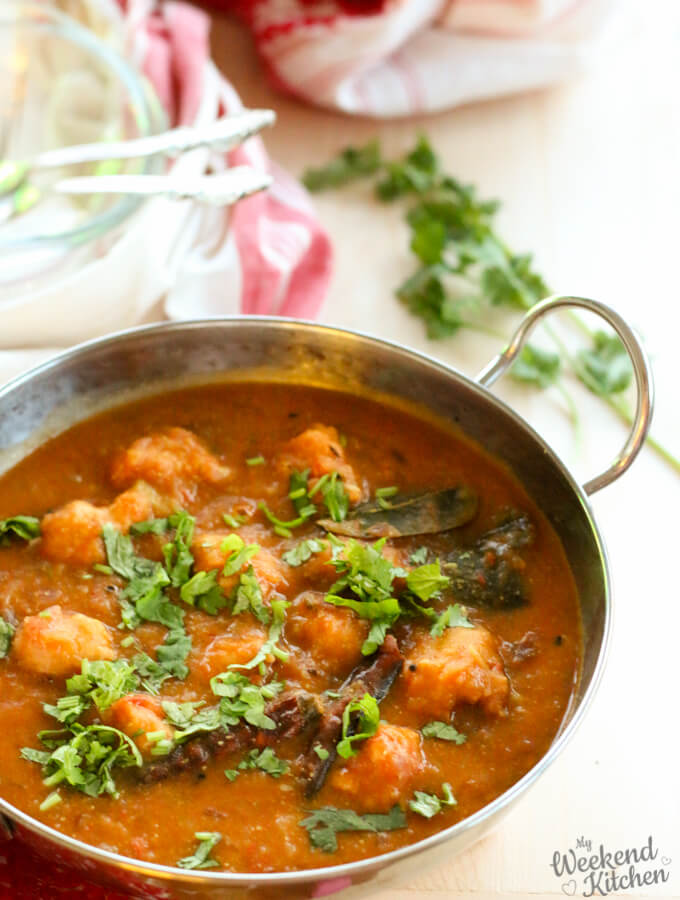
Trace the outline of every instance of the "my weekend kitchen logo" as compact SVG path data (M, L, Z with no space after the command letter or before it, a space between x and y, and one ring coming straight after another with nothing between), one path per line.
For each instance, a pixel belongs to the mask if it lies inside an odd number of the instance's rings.
M609 850L602 844L595 848L592 841L582 836L577 838L574 849L570 849L566 852L555 851L550 865L556 877L562 879L561 890L567 897L579 894L586 898L605 896L665 883L670 879L669 867L672 861L669 857L659 854L659 850L654 845L652 835L642 846L623 849Z

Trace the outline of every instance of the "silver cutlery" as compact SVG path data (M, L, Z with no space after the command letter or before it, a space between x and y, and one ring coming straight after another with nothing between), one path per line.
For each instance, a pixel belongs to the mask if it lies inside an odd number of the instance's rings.
M44 151L27 160L20 161L7 159L0 160L0 195L15 191L32 173L42 170L89 162L138 158L160 154L171 157L199 147L212 147L222 152L228 151L265 127L274 123L276 116L272 110L254 109L223 117L207 125L198 127L182 126L156 135L120 141L77 145ZM105 192L120 193L138 192L111 190Z

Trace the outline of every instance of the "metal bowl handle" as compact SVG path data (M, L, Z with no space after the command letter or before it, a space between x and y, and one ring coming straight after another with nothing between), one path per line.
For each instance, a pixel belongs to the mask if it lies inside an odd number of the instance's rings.
M481 385L489 387L508 370L521 351L530 332L542 317L561 308L576 307L595 313L607 322L619 336L631 359L637 388L637 397L635 417L626 443L614 461L608 469L582 486L586 494L591 495L614 481L626 471L639 453L648 432L652 416L654 393L652 372L646 353L639 339L633 330L617 312L607 305L590 299L567 296L554 296L539 302L526 314L505 350L496 357L477 375L476 379Z

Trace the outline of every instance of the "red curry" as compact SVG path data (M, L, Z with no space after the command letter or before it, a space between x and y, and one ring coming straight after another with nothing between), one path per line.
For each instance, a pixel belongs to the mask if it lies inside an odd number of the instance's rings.
M50 440L2 477L0 512L4 534L0 555L0 718L5 736L0 751L0 791L5 799L58 830L113 851L152 862L266 873L329 865L383 853L425 837L471 814L512 785L543 756L560 726L578 677L581 647L577 595L561 545L550 526L509 472L461 436L406 412L355 396L290 385L236 383L182 390L108 411ZM431 502L421 497L453 488L462 489L465 513L456 527L439 530ZM422 512L415 530L389 527L404 502Z

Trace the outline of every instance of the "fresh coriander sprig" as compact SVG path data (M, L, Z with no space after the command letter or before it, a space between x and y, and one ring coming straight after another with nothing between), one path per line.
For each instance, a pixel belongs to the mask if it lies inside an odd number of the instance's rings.
M496 233L495 218L499 205L497 201L479 199L475 186L467 185L442 171L441 164L425 136L419 138L413 150L397 161L384 160L376 140L361 148L346 148L325 167L307 170L302 179L312 192L333 188L375 175L375 193L380 202L409 201L406 218L411 234L410 247L419 264L415 272L396 290L396 295L412 314L422 319L431 340L449 337L466 328L496 335L487 322L490 312L497 306L524 312L552 292L533 267L531 254L514 254ZM624 395L632 380L632 365L618 337L590 328L572 311L563 315L587 340L590 345L572 354L555 331L547 325L544 330L558 350L553 354L533 345L526 345L512 371L513 378L542 390L554 385L564 397L572 423L581 434L577 406L564 384L563 375L568 371L600 398L630 426L635 417ZM680 473L680 457L650 435L646 441L667 463Z

